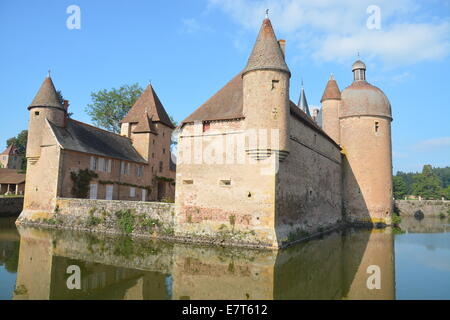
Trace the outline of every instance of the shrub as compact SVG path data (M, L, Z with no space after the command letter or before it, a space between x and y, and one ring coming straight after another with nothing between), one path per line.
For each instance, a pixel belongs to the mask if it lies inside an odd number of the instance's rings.
M116 212L115 214L118 220L117 221L120 228L123 233L128 234L132 233L134 229L135 216L133 215L132 211L128 209L129 210L121 210Z

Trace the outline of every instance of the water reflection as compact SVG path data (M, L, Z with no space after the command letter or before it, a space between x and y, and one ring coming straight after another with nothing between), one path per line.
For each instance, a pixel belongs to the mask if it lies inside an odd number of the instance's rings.
M393 234L388 230L350 230L339 232L276 252L230 248L202 247L145 240L132 240L126 237L101 236L74 232L49 231L29 228L20 228L20 250L14 299L395 299ZM81 272L81 290L69 290L66 283L70 275L66 271L70 265L79 265ZM366 282L369 276L366 269L371 265L378 265L381 271L381 289L368 289Z

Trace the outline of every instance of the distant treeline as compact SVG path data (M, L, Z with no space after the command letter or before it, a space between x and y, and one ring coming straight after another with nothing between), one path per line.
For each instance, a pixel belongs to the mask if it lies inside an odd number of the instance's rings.
M394 197L397 199L402 199L410 195L422 197L424 199L440 199L443 197L450 201L450 167L440 168L434 168L430 165L424 165L423 169L421 173L406 173L399 170L393 178L393 185Z

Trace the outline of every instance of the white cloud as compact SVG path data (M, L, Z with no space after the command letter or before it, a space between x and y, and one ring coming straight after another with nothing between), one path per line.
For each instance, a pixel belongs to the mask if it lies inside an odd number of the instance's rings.
M439 138L436 138L422 141L413 146L413 150L421 152L435 150L437 149L450 148L450 137L443 137Z
M209 31L211 30L210 27L200 24L196 19L192 18L187 18L182 20L182 30L180 30L184 33L191 34L196 33L200 31Z
M314 1L300 0L209 0L209 8L218 8L228 14L236 22L246 29L255 30L259 27L266 8L270 8L270 17L278 33L304 50L315 59L319 61L330 61L347 62L353 59L358 51L366 58L373 59L378 58L389 67L409 64L446 57L450 52L450 20L435 19L427 22L421 22L422 9L416 0L377 0L376 4L381 8L381 30L368 30L366 22L370 15L366 11L368 6L374 4L374 0L318 0Z

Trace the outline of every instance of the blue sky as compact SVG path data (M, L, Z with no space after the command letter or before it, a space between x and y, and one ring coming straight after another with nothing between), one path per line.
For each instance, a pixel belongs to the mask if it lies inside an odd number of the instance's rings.
M0 107L3 116L0 122L0 144L27 127L28 113L27 108L50 68L56 86L70 102L70 108L77 120L91 122L85 111L92 91L135 83L145 86L150 80L167 110L176 120L181 121L205 101L244 67L254 42L266 8L270 8L270 16L278 37L286 39L287 61L292 73L290 93L293 101L298 101L301 81L303 77L309 105L318 105L330 72L334 74L342 90L352 81L351 65L359 50L361 59L367 63L367 80L382 89L391 101L393 112L393 142L394 170L413 171L420 170L423 164L450 166L450 1L386 0L321 0L317 1L295 0L269 0L263 1L241 0L151 1L62 0L16 1L0 0L0 71ZM66 27L67 9L71 5L78 5L81 11L81 30L71 30ZM368 29L366 23L371 14L366 11L371 4L380 7L381 29Z

